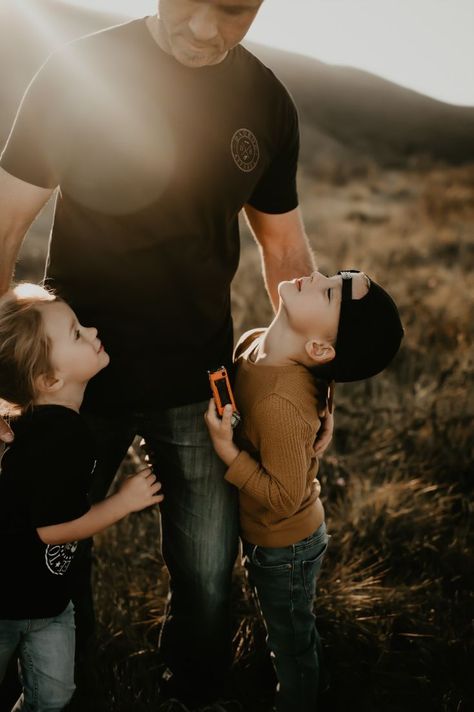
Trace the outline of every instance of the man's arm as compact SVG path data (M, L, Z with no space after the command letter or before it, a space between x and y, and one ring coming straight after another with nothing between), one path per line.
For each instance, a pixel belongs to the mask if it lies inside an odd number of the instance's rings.
M7 173L4 169L0 168L0 296L6 292L10 287L13 276L15 265L22 242L27 231L37 215L53 193L54 189L42 188L25 182Z
M4 294L11 286L15 265L22 242L27 231L37 215L50 197L54 189L47 189L29 184L11 175L0 167L0 296ZM0 417L0 441L10 442L13 438L13 433L5 421Z
M263 274L266 287L274 309L277 310L279 301L277 287L280 282L304 275L309 275L315 268L314 258L304 228L300 210L298 207L286 213L280 214L271 214L262 212L247 204L244 209L249 225L258 244L261 252Z
M249 205L244 208L247 219L261 252L263 274L266 287L274 309L278 309L279 299L277 289L279 282L310 274L315 268L315 263L304 228L301 212L298 207L286 213L280 214L269 214L257 210ZM315 453L320 457L331 443L334 426L334 421L332 413L320 411L321 425L315 444Z

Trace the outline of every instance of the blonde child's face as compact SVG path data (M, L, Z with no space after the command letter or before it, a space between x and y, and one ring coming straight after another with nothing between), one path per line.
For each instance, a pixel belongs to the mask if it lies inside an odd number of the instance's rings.
M63 302L53 301L40 307L42 315L45 331L51 342L50 360L55 376L62 379L66 384L83 384L108 365L110 358L104 349L97 335L97 329L93 327L85 327L80 324L75 314L69 306Z
M325 343L334 344L337 336L342 295L342 275L327 277L316 270L309 276L280 283L278 289L281 303L286 312L289 325L294 332L308 339L315 339ZM364 272L354 273L352 280L352 299L360 299L368 293L368 280Z

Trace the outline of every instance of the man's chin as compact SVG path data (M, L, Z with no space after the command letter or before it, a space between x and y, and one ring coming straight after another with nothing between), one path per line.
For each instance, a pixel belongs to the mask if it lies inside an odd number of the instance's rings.
M175 59L182 65L192 68L199 68L214 65L220 63L225 57L227 53L221 54L214 52L194 52L191 50L187 51L179 47L175 47L172 52Z

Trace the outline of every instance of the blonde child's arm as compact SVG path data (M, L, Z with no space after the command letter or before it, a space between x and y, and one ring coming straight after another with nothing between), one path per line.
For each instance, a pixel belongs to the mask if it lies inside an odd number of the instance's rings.
M162 494L157 494L161 487L151 469L148 467L124 481L118 492L98 503L93 505L87 513L77 519L55 525L51 525L37 528L38 535L44 544L54 545L89 538L115 523L133 511L139 511L145 508L161 502L164 498Z

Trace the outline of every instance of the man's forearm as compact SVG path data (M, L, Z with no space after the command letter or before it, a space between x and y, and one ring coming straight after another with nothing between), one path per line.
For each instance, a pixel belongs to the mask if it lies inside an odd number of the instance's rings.
M25 235L37 215L51 196L54 190L31 185L7 173L4 169L0 167L0 295L5 293L10 287L18 254Z
M275 312L279 306L278 289L279 282L310 274L315 268L314 259L304 227L303 221L299 207L282 214L269 214L261 212L249 205L245 205L245 212L250 228L259 246L261 252L263 275L265 284Z
M276 311L279 303L278 290L278 284L282 281L290 280L300 276L311 274L315 269L315 259L308 244L303 243L298 250L294 249L290 250L287 254L272 254L271 252L262 250L262 259L265 284L274 309Z
M24 233L11 232L8 234L0 235L0 296L9 290L12 282L15 266L21 245L24 237Z

